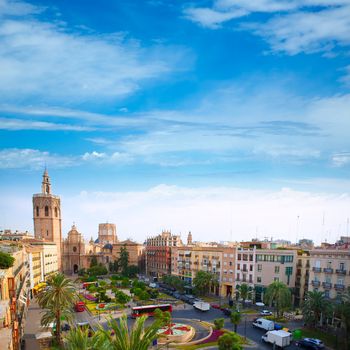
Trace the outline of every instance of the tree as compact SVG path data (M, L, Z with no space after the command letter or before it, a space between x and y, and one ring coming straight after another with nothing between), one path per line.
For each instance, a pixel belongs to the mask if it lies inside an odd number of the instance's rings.
M236 297L237 301L240 297L241 298L243 302L243 306L245 306L245 300L252 296L253 291L251 287L250 287L245 283L240 284L242 285L237 285L236 288Z
M150 299L150 296L148 292L146 291L142 291L139 295L140 300L141 300L145 301Z
M346 343L345 345L348 350L350 347L350 297L350 287L348 287L346 293L342 296L341 309L341 315L343 326L345 330L346 338Z
M15 259L15 258L10 255L10 254L2 252L0 252L0 269L8 269L8 268L13 266Z
M225 319L223 318L219 318L214 320L215 329L217 330L221 330L224 326Z
M231 333L226 333L219 337L218 342L218 344L219 350L242 350L242 346L240 343L240 338L236 333L230 332Z
M72 322L73 316L72 307L77 298L75 287L71 280L67 279L63 274L57 273L49 278L47 281L47 286L45 289L38 293L37 298L40 307L44 309L44 313L41 320L41 324L44 326L48 326L52 322L56 322L56 339L58 344L61 344L61 317L64 317L68 322Z
M121 272L123 276L127 276L129 263L129 254L126 248L126 245L125 245L120 248L120 256L118 262L119 265L121 269Z
M279 281L274 281L274 282L270 284L266 290L264 298L265 303L270 305L270 306L274 305L277 313L277 317L280 317L280 312L284 310L289 307L290 307L291 303L291 292L289 288L283 283Z
M131 297L123 292L119 290L116 290L115 293L115 297L117 302L121 304L125 304L131 300Z
M237 327L239 324L241 320L241 313L236 311L234 312L232 312L230 316L230 320L231 322L234 326L234 332L237 332Z
M106 275L108 272L107 268L100 263L100 264L97 265L89 268L88 270L88 274L91 276L95 276Z
M213 280L213 276L211 273L204 271L198 271L194 279L193 278L193 283L195 287L196 292L200 295L204 295L207 294L208 291Z
M98 257L94 256L91 258L90 264L90 268L91 268L98 265L97 258Z
M131 265L127 267L127 276L130 278L137 277L135 276L139 273L139 269L137 265Z
M322 323L322 319L321 315L325 316L329 312L330 308L330 303L326 298L324 293L319 291L311 291L307 293L306 298L302 306L303 314L305 321L309 326L315 327L318 323Z
M171 313L168 311L162 311L161 309L157 308L154 312L154 317L159 326L159 327L168 326L170 325L172 320Z
M105 342L102 338L100 332L96 332L89 337L89 328L82 329L79 327L72 327L67 335L64 340L65 347L64 348L68 350L84 350L107 349Z
M153 341L157 337L157 333L159 326L157 322L155 322L148 327L145 327L146 316L142 316L137 318L130 332L127 322L127 316L123 315L119 320L119 322L111 318L108 322L108 330L106 330L101 327L99 332L103 333L104 339L105 344L107 345L107 349L114 350L146 350L149 348ZM111 336L110 329L111 329L116 336Z

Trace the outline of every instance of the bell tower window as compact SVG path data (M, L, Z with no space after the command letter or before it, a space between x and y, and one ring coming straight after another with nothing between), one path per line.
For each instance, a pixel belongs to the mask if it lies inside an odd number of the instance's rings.
M48 218L49 214L49 210L48 206L45 206L45 216L47 216Z
M55 217L58 217L58 210L56 206L55 209Z
M74 246L73 248L73 252L76 252L77 251L77 247Z
M40 207L36 206L36 216L39 216L39 208Z

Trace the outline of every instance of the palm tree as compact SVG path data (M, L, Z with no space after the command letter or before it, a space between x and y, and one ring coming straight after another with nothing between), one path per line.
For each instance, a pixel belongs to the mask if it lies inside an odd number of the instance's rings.
M324 315L329 312L330 308L330 303L326 298L324 293L319 291L311 291L307 293L306 298L304 302L302 307L304 316L306 323L314 327L316 326L318 322L322 323L321 315Z
M236 293L237 299L240 298L243 300L243 306L245 306L245 300L246 300L250 297L248 296L252 296L254 290L245 283L240 284L242 285L237 285L236 288Z
M275 281L269 285L265 293L264 300L264 302L270 305L270 306L275 305L275 309L277 313L277 317L278 317L280 316L280 312L291 305L291 292L289 288L283 283L279 281Z
M113 319L108 320L108 324L109 328L114 332L115 336L111 336L110 331L102 329L101 327L100 331L103 335L104 340L106 345L108 349L113 350L147 350L153 341L153 340L157 338L157 332L159 328L159 323L155 322L149 327L145 328L145 322L148 316L142 316L137 319L134 324L130 332L128 327L127 320L127 316L123 315L119 320L119 322Z
M61 318L64 317L69 322L71 322L73 318L73 305L77 297L75 288L71 280L67 279L63 274L57 273L49 278L47 281L47 287L36 296L40 307L44 309L43 315L41 319L41 325L46 326L55 321L56 327L56 339L58 344L61 344Z
M92 350L96 349L103 350L108 349L107 345L102 337L100 332L96 332L89 338L89 332L88 328L83 329L79 328L72 328L69 332L65 339L64 338L65 349L70 350Z
M237 332L237 327L239 324L241 320L241 313L236 311L231 314L230 319L231 323L234 325L234 332Z

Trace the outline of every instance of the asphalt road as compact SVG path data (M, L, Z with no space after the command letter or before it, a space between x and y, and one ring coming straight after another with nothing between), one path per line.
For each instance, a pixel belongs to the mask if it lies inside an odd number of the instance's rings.
M199 339L204 337L207 335L207 331L202 327L197 324L192 322L191 320L198 320L212 322L217 318L225 318L225 328L233 331L233 326L228 317L223 315L222 311L213 308L206 312L202 312L193 308L192 306L186 304L186 309L183 309L182 306L177 309L173 310L172 314L174 321L185 323L187 318L187 321L196 328L196 334L195 339ZM240 335L245 336L258 344L258 349L272 349L274 346L261 342L261 336L266 332L263 330L257 329L252 326L252 321L257 315L247 315L242 317L242 321L238 326L237 331ZM101 322L98 321L98 317L91 317L85 310L84 312L76 313L76 322L88 321L94 329L99 322L105 329L107 329L107 323L101 320ZM292 350L301 349L293 344L287 348ZM133 319L128 318L129 325L135 323ZM149 323L153 322L152 317L148 321Z

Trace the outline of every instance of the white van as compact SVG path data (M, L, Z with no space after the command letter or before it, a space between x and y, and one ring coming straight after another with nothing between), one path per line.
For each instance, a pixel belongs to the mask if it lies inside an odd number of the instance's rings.
M283 330L276 330L272 331L268 331L265 335L262 336L262 341L272 344L274 344L279 347L283 348L290 345L291 343L292 338L292 334Z
M275 326L274 321L269 320L262 318L257 318L257 319L253 321L252 326L258 328L263 329L267 331L269 331L274 330Z

